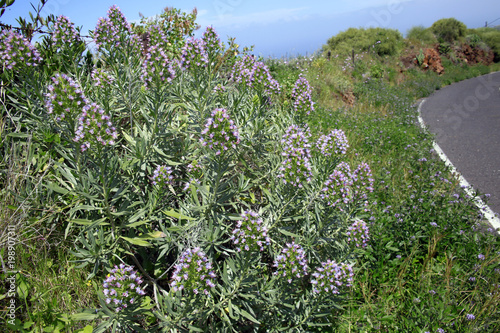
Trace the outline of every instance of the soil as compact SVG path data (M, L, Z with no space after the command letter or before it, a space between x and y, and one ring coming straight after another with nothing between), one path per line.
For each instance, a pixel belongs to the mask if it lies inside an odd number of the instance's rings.
M422 64L419 64L417 58L420 54L420 50L417 50L413 47L405 53L400 59L404 69L419 67L424 70L431 70L439 74L444 73L444 68L442 65L441 57L444 56L439 54L439 44L437 44L432 48L422 49L423 56L422 57ZM454 60L459 60L470 65L481 64L489 65L494 62L495 56L493 50L486 51L478 47L472 47L467 44L463 44L451 50L454 54Z

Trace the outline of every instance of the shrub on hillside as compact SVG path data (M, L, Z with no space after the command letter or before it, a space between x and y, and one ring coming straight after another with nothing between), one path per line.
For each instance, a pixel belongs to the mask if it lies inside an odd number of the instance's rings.
M393 55L397 54L401 42L403 38L399 31L393 29L377 28L370 28L366 29L362 28L349 28L349 29L330 38L327 42L328 48L336 53L345 54L350 54L353 50L357 53L358 51L365 52L373 49L375 53L381 56L388 55Z
M437 42L436 38L432 32L430 28L425 28L424 26L420 25L419 26L415 26L411 28L407 31L406 38L410 40L414 40L422 42L424 44L429 44Z
M484 43L485 43L494 51L495 55L495 62L496 62L500 61L500 31L494 28L477 28L479 29L470 30L469 32L473 33L479 36Z
M435 22L430 28L440 42L447 42L452 43L460 37L464 37L467 30L467 28L465 24L459 21L454 18L448 18L444 19L441 19Z

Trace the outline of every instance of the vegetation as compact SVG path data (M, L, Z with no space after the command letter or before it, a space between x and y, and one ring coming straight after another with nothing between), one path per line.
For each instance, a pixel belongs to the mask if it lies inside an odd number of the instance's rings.
M429 44L436 43L437 39L432 32L430 28L426 28L423 26L415 26L408 30L406 37L409 40L417 41L427 45Z
M407 43L396 30L384 29L351 29L329 40L330 55L291 59L257 59L231 39L223 43L211 27L198 39L194 38L196 14L168 8L156 18L131 25L114 5L91 33L97 49L94 53L87 51L79 30L64 16L29 23L47 31L37 45L18 32L6 29L0 34L2 115L0 119L0 183L1 249L2 266L0 298L8 330L26 332L101 332L105 331L220 332L332 332L495 332L499 330L500 241L456 180L432 150L432 138L418 126L415 101L452 82L490 72L499 66L459 66L444 57L445 75L399 66L398 56ZM425 48L428 34L413 33Z
M479 28L470 31L478 36L479 36L480 40L487 44L487 46L493 50L495 54L495 62L500 62L500 30L493 28Z
M431 27L432 32L434 33L440 42L445 42L452 43L457 40L461 37L464 37L466 32L467 28L465 24L459 21L454 18L447 18L445 19L441 19L433 23Z
M354 49L355 53L359 51L364 52L372 51L381 56L388 55L394 55L398 52L402 39L401 33L398 31L393 29L379 28L370 28L366 29L362 28L349 28L349 29L330 38L327 43L329 48L336 54L349 55Z

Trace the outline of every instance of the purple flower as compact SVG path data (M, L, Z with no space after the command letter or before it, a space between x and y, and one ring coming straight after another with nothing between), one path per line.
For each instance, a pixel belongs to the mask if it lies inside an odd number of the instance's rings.
M308 267L307 260L305 256L305 252L301 246L293 242L291 243L287 243L285 248L283 248L281 254L277 256L275 260L273 265L276 269L273 275L282 276L289 284L295 279L300 278L308 274Z
M162 165L163 166L159 166L154 170L153 175L151 178L152 180L152 184L155 185L162 186L160 187L166 186L169 184L173 184L173 180L174 178L172 174L172 169L171 167Z
M51 114L58 123L64 120L71 121L79 115L80 115L88 102L79 84L71 78L65 74L57 74L51 78L52 84L47 87L49 92L45 94L46 98L45 105L49 114ZM72 127L71 130L75 130Z
M355 244L356 247L366 247L369 239L369 230L367 225L364 221L360 220L356 220L349 228L348 226L348 230L346 234L348 237L348 242L351 243Z
M94 82L94 86L103 89L109 89L115 80L115 78L108 72L102 68L96 68L91 71L91 76Z
M308 128L303 129L295 125L291 125L283 136L281 142L283 149L282 155L284 159L281 164L277 178L280 178L285 184L289 183L293 186L301 188L303 183L312 181L312 171L310 147L309 141L310 133Z
M353 178L349 164L345 162L340 162L336 167L333 172L328 179L324 184L323 192L321 198L326 200L329 206L338 207L343 210L342 206L349 204L353 198L352 188L354 183Z
M317 147L324 156L330 156L333 154L346 154L347 150L349 146L347 138L343 130L337 129L333 129L330 134L321 136L316 143Z
M176 77L176 63L169 58L166 51L161 46L153 45L148 50L143 63L141 79L144 81L145 88L149 88L153 86L160 87L166 82L169 83Z
M294 87L292 91L292 99L294 100L293 107L296 114L301 116L305 115L309 115L314 109L314 103L312 100L312 90L306 78L301 75L296 82Z
M272 78L268 68L261 62L255 60L254 56L246 56L237 61L233 67L231 75L231 80L239 84L261 90L268 94L276 94L280 92L280 87L278 82Z
M116 139L118 135L115 129L110 121L110 117L104 114L104 111L97 104L93 103L92 104L83 106L83 111L78 121L78 126L73 141L78 142L82 142L81 147L81 152L85 151L90 147L92 143L104 146L109 145L114 145Z
M236 149L236 145L240 142L239 132L233 121L229 116L226 109L216 109L211 113L211 117L207 119L205 127L201 132L201 136L200 141L204 147L206 146L214 151L216 155L220 155L229 149L230 146Z
M20 34L11 30L5 29L0 34L0 66L8 70L12 70L14 69L19 70L26 67L33 67L38 65L42 60L36 48L24 37Z
M132 47L132 53L139 54L140 52L141 43L137 36L133 34L130 26L123 14L117 6L113 5L108 11L108 14L106 18L100 18L94 31L93 35L97 48L98 52L106 52L113 53L117 48L129 45Z
M53 28L52 35L52 39L55 45L56 49L63 49L67 46L69 46L75 43L80 43L81 39L78 31L74 28L74 24L65 16L62 15L57 18Z
M182 253L178 259L178 263L175 268L170 286L174 292L183 291L190 294L199 295L199 291L202 290L204 295L209 295L207 288L211 288L215 287L216 275L212 270L212 264L208 259L206 255L198 246L192 249L188 249Z
M233 230L231 238L238 252L244 251L264 250L264 245L270 245L270 239L267 234L269 230L263 224L262 219L258 215L258 214L252 211L246 211L242 213L242 219L237 222L237 227Z
M207 67L209 61L207 52L206 47L206 43L204 39L196 39L193 37L186 41L184 46L181 51L179 65L181 69L186 70L194 66L196 69L201 68Z
M467 314L466 317L467 320L470 321L475 320L475 315L471 314Z
M313 285L312 289L314 293L328 293L339 294L339 288L343 286L350 287L352 284L354 273L351 265L343 263L338 265L335 261L326 260L328 261L321 263L321 267L318 267L316 272L313 273L311 283Z
M104 290L104 295L114 296L114 298L107 297L105 300L107 304L111 304L115 307L115 311L118 312L126 308L127 308L127 303L132 303L137 295L145 295L144 288L139 285L133 290L128 288L129 283L121 283L118 281L128 281L133 280L130 276L136 276L137 274L132 267L121 263L119 266L115 265L108 275L103 284Z

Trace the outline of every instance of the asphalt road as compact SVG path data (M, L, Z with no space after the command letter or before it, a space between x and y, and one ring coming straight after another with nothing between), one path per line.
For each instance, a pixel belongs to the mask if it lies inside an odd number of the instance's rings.
M500 214L500 72L490 74L453 84L438 91L426 99L420 110L424 122L430 132L436 135L436 141L448 158L467 181L478 191L485 194L491 194L488 204L495 213Z

